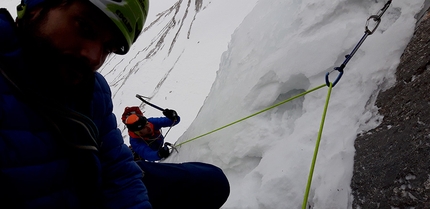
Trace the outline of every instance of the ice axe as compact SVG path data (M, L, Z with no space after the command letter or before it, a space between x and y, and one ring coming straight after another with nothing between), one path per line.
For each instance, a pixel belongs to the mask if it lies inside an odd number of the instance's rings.
M142 101L143 102L161 111L162 111L166 110L162 108L149 102L144 99L145 98L147 98L141 95L137 94L136 93L136 97Z
M164 109L145 100L144 98L148 98L147 97L137 94L136 93L136 97L142 101L143 102L163 112L164 115L164 111L168 109ZM166 138L174 123L175 123L175 119L172 124L169 128L168 130L164 136ZM177 151L178 152L176 148L171 144L167 142L166 143L168 147L169 145L171 149L172 147L172 149Z

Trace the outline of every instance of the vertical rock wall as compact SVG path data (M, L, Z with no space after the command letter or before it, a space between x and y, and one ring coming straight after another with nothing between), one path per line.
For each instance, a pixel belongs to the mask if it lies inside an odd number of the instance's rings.
M379 208L388 209L397 208L402 209L406 208L423 209L430 209L430 10L425 10L419 20L413 37L404 52L396 72L397 80L395 86L379 94L376 104L380 109L380 114L384 116L383 121L377 128L357 137L355 144L356 151L353 175L351 183L352 193L354 197L353 208L374 209Z

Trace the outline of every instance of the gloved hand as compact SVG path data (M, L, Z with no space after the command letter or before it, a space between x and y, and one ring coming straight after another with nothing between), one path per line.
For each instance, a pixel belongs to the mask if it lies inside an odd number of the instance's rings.
M138 106L133 106L131 107L125 107L125 109L123 113L121 118L123 123L125 123L126 118L130 115L132 114L143 115L143 114Z
M172 120L177 120L177 116L178 116L176 111L174 110L169 109L165 109L163 112L163 116L164 115L168 118Z
M166 158L170 156L170 152L169 147L165 144L160 150L159 148L158 155L160 158Z

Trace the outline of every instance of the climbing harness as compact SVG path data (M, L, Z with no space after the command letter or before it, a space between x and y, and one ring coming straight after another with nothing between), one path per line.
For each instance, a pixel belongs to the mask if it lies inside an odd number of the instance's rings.
M161 128L160 130L157 131L160 132L155 135L157 136L151 136L147 137L143 136L140 135L139 131L138 131L132 132L138 136L149 146L153 143L158 140L160 140L161 137L163 137Z

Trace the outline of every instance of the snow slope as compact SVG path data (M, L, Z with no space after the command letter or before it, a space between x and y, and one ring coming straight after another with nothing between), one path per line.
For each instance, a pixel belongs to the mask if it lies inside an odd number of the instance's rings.
M324 87L289 102L207 135L198 137L325 83L325 74L341 64L363 36L366 20L371 15L377 14L387 1L362 0L234 0L202 1L165 0L152 2L146 29L128 54L124 56L111 56L100 72L105 75L112 88L116 115L120 115L125 106L141 105L147 116L162 116L158 110L144 105L134 96L140 94L150 97L150 101L162 107L176 109L183 121L169 132L166 141L184 143L166 162L202 161L215 164L223 169L230 181L231 194L223 209L250 209L301 208L327 96L328 88ZM416 16L424 5L424 0L392 1L375 33L368 37L346 67L344 75L332 90L309 195L306 201L311 208L351 208L352 199L350 185L352 174L354 151L354 141L357 134L377 126L383 118L378 113L374 101L379 91L391 86L395 80L394 73L401 54L412 35L416 20ZM2 5L13 11L18 0L2 0ZM330 74L330 82L338 75L336 71ZM119 123L119 128L124 129L123 125ZM126 144L128 139L124 131Z

